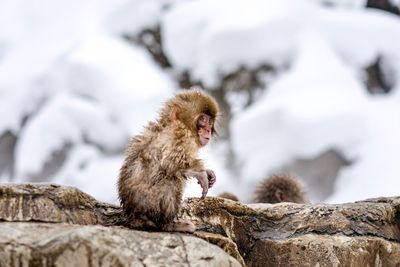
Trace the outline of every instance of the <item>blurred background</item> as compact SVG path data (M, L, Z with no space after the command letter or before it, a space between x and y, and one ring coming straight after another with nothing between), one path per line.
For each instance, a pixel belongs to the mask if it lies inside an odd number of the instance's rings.
M374 197L400 195L400 21L399 0L130 0L0 0L0 183L49 182L75 186L103 201L117 203L116 183L125 148L130 138L141 131L148 121L154 119L163 101L181 89L202 88L217 99L222 111L218 127L219 135L201 154L208 167L216 170L217 182L210 195L229 190L245 202L252 202L255 187L262 179L275 172L292 172L302 177L312 202L340 203ZM201 196L201 188L193 181L185 191L186 196Z

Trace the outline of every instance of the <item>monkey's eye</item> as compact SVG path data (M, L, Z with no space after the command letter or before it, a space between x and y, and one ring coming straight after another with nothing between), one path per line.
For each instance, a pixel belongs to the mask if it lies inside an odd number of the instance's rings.
M209 127L210 125L211 127L214 123L213 119L210 117L208 120Z
M200 115L197 121L198 126L202 126L202 127L206 125L206 121L207 119L205 115Z

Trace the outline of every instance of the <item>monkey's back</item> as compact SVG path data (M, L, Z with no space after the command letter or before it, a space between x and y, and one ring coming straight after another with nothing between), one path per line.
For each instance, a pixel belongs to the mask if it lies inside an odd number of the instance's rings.
M285 202L302 203L308 203L304 190L304 186L300 179L294 175L288 174L275 174L261 181L257 188L255 192L255 202L258 203L273 203L271 204L283 202L277 198L277 192L281 192L285 197Z
M161 228L172 221L178 214L185 184L186 178L176 171L180 168L176 168L171 164L164 163L174 151L170 147L163 145L165 143L170 144L162 138L168 138L168 129L158 128L156 124L150 124L144 133L136 136L132 139L127 149L124 163L120 171L118 183L118 191L121 204L128 217L145 217L154 223L157 227Z

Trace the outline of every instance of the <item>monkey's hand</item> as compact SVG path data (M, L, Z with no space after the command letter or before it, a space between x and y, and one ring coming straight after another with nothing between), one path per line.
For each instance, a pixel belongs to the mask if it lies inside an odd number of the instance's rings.
M206 196L208 192L209 184L208 176L207 172L201 172L201 175L196 176L197 181L198 179L198 185L199 183L202 188L202 194L201 199L204 199Z
M208 179L208 188L211 188L216 181L216 176L214 172L210 169L206 169L206 171Z
M199 171L187 170L185 173L186 176L196 178L198 182L202 188L202 194L201 199L204 199L207 194L209 186L209 182L208 175L207 171Z

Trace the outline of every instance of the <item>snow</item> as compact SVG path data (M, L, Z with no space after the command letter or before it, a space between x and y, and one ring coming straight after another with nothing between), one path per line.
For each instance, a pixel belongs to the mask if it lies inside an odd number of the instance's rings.
M123 159L123 155L107 156L103 156L99 150L93 146L81 145L73 148L67 161L54 178L53 182L65 185L74 186L95 197L100 201L118 204L116 184L120 166L122 165Z
M385 98L380 99L372 99L368 111L368 134L360 152L356 164L352 167L347 169L342 172L336 185L336 192L326 200L329 202L349 202L358 199L362 199L383 196L399 196L400 181L399 177L400 171L400 167L397 161L397 151L400 146L400 111L399 98Z
M141 0L130 0L123 4L110 15L105 21L104 26L113 32L121 34L127 34L134 35L139 33L144 29L151 29L155 27L160 22L160 18L163 11L167 6L175 2L182 1L180 0L149 0L145 1Z
M304 32L301 38L297 56L290 71L276 81L259 101L243 112L235 116L232 127L234 151L243 165L241 176L257 181L265 177L273 170L281 167L283 163L298 157L303 157L307 158L320 153L332 147L338 148L352 157L363 137L366 129L366 117L364 113L367 103L367 98L360 83L351 75L351 71L344 64L334 53L327 43L317 33ZM324 62L324 68L319 68L321 62ZM244 192L244 197L251 192Z
M3 57L0 67L0 82L22 80L29 79L44 72L53 62L56 58L60 56L78 42L94 32L101 24L104 16L120 5L124 0L109 1L105 0L97 1L61 0L56 2L49 0L40 0L33 2L18 0L5 0L0 2L0 16L2 25L9 25L6 27L1 27L0 32L0 43L5 43L7 50Z
M280 72L280 78L269 87L260 100L241 113L236 114L231 126L233 149L242 167L240 174L243 186L236 192L248 201L255 182L296 157L312 157L331 147L339 149L348 159L357 159L356 163L340 174L335 194L328 201L351 201L361 198L377 196L378 175L387 177L387 186L380 186L380 195L396 191L390 183L399 173L391 160L382 161L379 157L383 153L392 160L393 153L383 152L399 146L396 137L398 108L395 101L377 100L377 97L368 96L360 76L361 69L375 61L379 54L390 59L390 65L394 70L395 84L399 82L400 42L400 22L398 17L379 10L355 8L361 6L361 1L353 1L350 5L338 4L338 8L327 8L309 1L239 1L229 2L217 1L210 10L211 1L191 1L168 10L163 18L162 31L165 37L165 51L177 69L190 71L194 78L213 88L217 87L221 76L243 66L251 68L267 63L279 68L289 64L289 72ZM382 139L370 139L370 133L375 131L377 121L381 126ZM371 184L369 188L362 191L358 190L360 184ZM373 155L369 160L363 156L367 151ZM385 120L376 120L377 115L391 119ZM388 131L394 132L393 138L384 134ZM362 179L368 179L369 183L362 183ZM345 181L352 180L350 187Z
M340 171L333 194L326 202L347 202L372 197L398 195L400 168L396 161L400 143L400 20L398 16L375 9L364 9L365 0L340 1L318 0L217 0L119 0L115 1L39 0L32 3L20 0L2 0L0 4L0 23L9 27L0 27L0 136L9 130L18 136L15 152L15 178L0 172L0 181L28 181L39 174L56 153L68 147L66 158L51 178L53 182L75 186L103 201L117 203L116 181L123 158L122 152L131 136L141 131L148 121L154 119L161 104L179 88L171 75L188 70L191 76L209 88L218 88L222 76L243 67L254 68L267 64L272 65L277 73L260 92L256 102L245 108L246 100L240 92L228 94L234 116L230 126L232 140L218 140L200 153L207 166L217 173L217 182L208 195L230 190L246 202L250 201L256 183L274 170L296 158L311 158L328 149L335 148L354 163ZM163 47L173 69L161 69L145 49L125 40L121 35L133 35L160 25ZM391 94L380 96L368 94L364 84L364 69L379 57L383 58L385 73L396 88ZM200 196L202 188L194 181L190 181L184 196ZM231 145L239 164L233 168L226 153Z
M393 148L400 147L399 136L400 123L398 99L387 97L378 98L367 95L356 75L334 53L319 35L306 32L301 39L298 54L290 71L273 84L262 98L247 110L236 116L232 126L234 149L243 164L242 176L257 181L263 178L285 163L296 158L309 158L333 147L343 152L348 159L356 159L354 165L341 172L336 187L336 192L326 202L343 202L385 195L385 196L398 194L399 175L400 169L395 162L396 158ZM249 196L249 190L242 195ZM318 68L323 64L324 68Z
M325 5L328 5L332 7L339 8L362 8L366 6L367 0L313 0L320 3L321 3Z
M212 87L218 85L220 75L230 72L242 66L253 67L268 63L278 66L286 64L293 59L298 45L296 36L306 29L317 32L325 37L333 47L346 61L359 67L372 62L376 57L378 52L399 58L400 54L398 47L400 40L400 23L397 17L375 9L362 10L356 9L339 9L325 8L310 1L294 0L282 0L264 1L260 0L214 1L193 0L173 7L163 17L162 32L165 37L165 49L166 53L175 67L181 70L189 70L195 78ZM208 8L212 4L212 9Z
M104 201L116 201L115 185L122 158L122 153L130 137L142 130L147 121L154 118L163 101L172 94L176 86L169 76L161 70L144 49L129 43L115 33L113 16L132 1L102 1L98 2L62 1L55 5L52 1L41 0L33 6L23 1L4 1L0 2L1 22L15 27L1 27L0 34L0 134L10 131L19 136L15 150L14 182L29 181L40 175L47 163L51 162L55 154L69 147L65 160L60 168L53 174L52 182L74 185ZM161 8L167 1L154 1ZM142 26L134 25L135 29L139 30L149 24L143 23ZM4 173L1 181L10 180ZM128 19L128 13L119 19Z
M22 84L17 84L13 86L5 87L0 87L0 133L6 132L8 130L14 133L18 133L21 127L23 119L27 115L37 109L45 94L44 90L38 90L34 92L29 84L24 83Z
M74 144L85 141L94 143L106 150L114 150L123 146L125 141L128 137L127 131L124 131L124 127L115 122L107 111L97 104L77 97L67 95L59 94L43 106L40 113L28 122L21 134L16 150L16 175L22 178L40 172L44 163L50 158L51 154L60 149L67 144Z
M100 35L84 43L71 54L67 61L70 66L68 75L72 78L78 76L80 82L75 82L73 90L79 94L88 94L88 88L91 88L90 96L102 103L106 105L117 114L124 125L130 125L130 133L137 133L147 121L154 118L163 101L172 95L172 91L176 86L166 74L161 71L143 49L136 46L130 45L125 41L108 35Z
M294 16L301 7L299 1L293 1L288 5L282 4L278 1L271 1L267 2L259 0L243 1L231 1L225 0L216 2L209 0L205 1L191 1L172 7L163 17L162 32L165 37L165 51L172 63L177 69L190 70L196 79L200 79L208 85L215 85L219 74L226 73L233 70L241 65L254 66L264 62L265 58L278 64L286 61L286 52L292 48L292 42L281 42L289 40L298 27L296 18L287 22L282 18ZM287 36L281 38L275 35L282 35ZM272 27L264 27L265 23ZM276 36L273 40L269 36ZM212 10L208 7L212 5ZM269 45L265 45L268 41Z
M400 1L398 0L389 0L389 3L390 1L392 5L395 6L396 6L400 8Z

